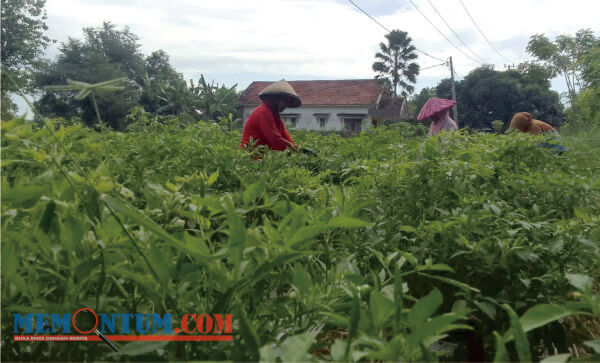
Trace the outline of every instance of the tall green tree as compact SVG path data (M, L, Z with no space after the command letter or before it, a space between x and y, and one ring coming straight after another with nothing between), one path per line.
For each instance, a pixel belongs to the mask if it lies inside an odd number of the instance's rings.
M10 74L20 88L30 90L32 74L39 64L39 60L48 44L52 41L43 33L48 29L46 22L45 0L1 0L1 59L2 69ZM9 92L14 92L16 86L4 75L1 81L2 118L10 117L17 109L16 105L10 99Z
M579 92L567 113L567 119L570 126L571 130L576 131L588 130L594 127L600 127L600 45L591 50L588 54L578 61L582 64L582 78L590 86Z
M132 83L135 88L141 88L142 84L142 78L144 74L144 56L139 49L142 46L138 43L139 37L130 31L129 27L125 26L122 30L117 29L115 25L109 22L103 22L102 26L97 28L91 27L84 28L85 44L89 52L103 55L113 64L117 65L118 67Z
M502 120L507 124L515 113L523 111L532 113L536 117L557 126L563 122L563 109L558 93L550 89L550 72L544 67L533 64L520 65L517 70L503 71L495 71L491 67L485 66L473 70L461 81L456 83L456 93L461 115L461 123L473 128L489 128L493 120ZM443 98L451 98L450 80L445 78L436 88L437 96Z
M124 127L123 119L130 109L138 104L138 99L142 89L145 71L143 54L139 51L138 37L126 27L121 30L116 28L113 24L106 22L99 28L84 28L84 40L70 38L58 48L60 52L55 62L48 63L37 75L37 83L41 90L41 98L35 103L39 110L46 116L75 117L81 117L84 122L91 125L95 123L97 118L94 105L90 98L79 100L75 98L77 92L63 93L49 92L42 90L44 86L66 84L67 78L92 84L118 78L126 77L128 81L125 90L117 92L98 92L96 98L101 118L105 122L111 127L119 129Z
M397 86L400 85L404 97L413 92L415 87L411 84L416 84L416 78L419 74L419 65L413 61L417 59L416 49L412 44L412 40L405 31L394 30L385 35L387 42L380 42L380 51L375 54L376 61L372 66L373 71L378 73L375 78L380 79L386 79L393 88L394 95L397 95Z
M576 95L580 90L585 89L591 85L586 73L586 64L585 59L591 56L594 49L600 47L600 38L595 36L594 32L590 29L581 29L573 36L565 34L557 36L553 42L543 34L536 34L531 37L526 49L528 53L535 57L537 61L549 68L552 72L552 76L562 75L566 83L571 101L572 103Z
M164 50L160 49L151 53L150 55L145 58L145 69L150 80L170 81L182 78L182 74L177 72L170 63L170 57Z
M582 67L582 78L586 83L590 87L600 87L600 41L598 44L585 55L579 61Z
M165 87L166 88L177 83L184 82L182 74L178 72L171 66L169 56L164 50L158 50L145 58L145 72L143 78L143 90L139 102L147 112L156 113L160 107L164 106L163 100Z

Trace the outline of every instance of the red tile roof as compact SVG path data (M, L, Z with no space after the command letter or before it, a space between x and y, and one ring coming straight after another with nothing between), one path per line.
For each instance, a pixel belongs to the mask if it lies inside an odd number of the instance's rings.
M382 87L377 79L358 79L356 80L318 80L296 81L288 81L302 100L302 105L360 105L369 106L375 103ZM241 95L239 101L243 105L255 105L260 103L258 96L259 92L269 85L274 82L266 81L253 81Z

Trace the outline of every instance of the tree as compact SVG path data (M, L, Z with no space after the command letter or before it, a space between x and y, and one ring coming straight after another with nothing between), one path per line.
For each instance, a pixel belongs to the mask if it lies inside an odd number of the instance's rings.
M553 76L560 75L564 77L568 90L570 108L566 111L568 122L573 130L580 129L585 129L591 126L599 124L599 117L598 98L600 87L600 40L591 29L581 29L573 36L564 34L557 36L553 42L543 34L537 34L531 37L527 49L529 53L536 57L537 61L551 70Z
M425 87L417 94L412 97L409 102L410 112L414 114L415 116L419 113L423 106L429 98L436 97L436 89L432 87Z
M380 79L386 79L392 86L395 96L397 96L397 86L400 85L402 89L402 95L405 97L414 91L414 87L409 83L416 84L416 77L419 73L419 64L410 61L417 59L416 48L411 44L412 40L407 33L399 30L394 30L385 36L387 40L387 44L383 42L380 45L380 51L375 54L377 61L373 63L372 70L378 73L375 78Z
M559 125L563 120L563 108L557 93L550 90L549 72L541 66L529 64L520 66L517 70L503 71L505 72L496 71L487 66L480 67L472 71L461 81L456 83L457 102L460 108L462 123L473 128L489 128L493 120L501 120L507 123L516 112L526 111L541 119L554 125ZM445 78L436 88L437 96L443 98L450 98L450 80Z
M96 99L101 119L113 128L120 129L125 127L123 120L128 111L137 104L139 95L143 86L144 64L143 55L138 51L137 36L129 31L127 27L122 30L116 29L114 25L105 22L100 28L84 28L84 41L70 38L58 48L60 52L55 62L45 64L42 70L38 73L36 82L39 88L50 85L64 85L68 78L92 84L118 78L126 77L128 81L125 90L117 92L98 92ZM90 125L96 122L97 117L95 108L91 98L76 99L76 92L64 93L47 92L43 88L40 92L41 97L35 104L43 115L54 117L81 117L84 122Z
M43 33L48 29L45 22L47 16L44 8L45 0L1 0L1 58L2 70L8 73L16 81L17 85L12 84L6 76L2 76L1 87L2 118L10 117L12 113L17 111L16 105L10 100L9 93L16 90L16 86L28 90L31 85L30 81L32 72L36 69L40 57L51 40Z
M140 96L139 104L143 106L145 110L152 113L156 113L159 108L164 105L161 98L164 96L164 88L179 81L183 82L183 76L174 69L170 63L168 54L163 50L159 50L154 52L149 56L145 58L145 72L143 78L143 90Z
M214 80L211 84L207 83L202 74L198 82L200 100L199 109L203 117L212 120L216 120L220 118L225 117L230 113L235 113L238 96L235 89L237 85L236 84L231 87L227 87L223 85L214 84Z
M577 96L574 103L568 112L569 118L569 123L573 125L573 129L586 130L592 127L600 127L600 41L588 53L578 60L582 68L582 78L588 87L580 92Z
M67 85L49 86L45 87L46 90L55 91L79 91L74 99L77 100L82 100L89 96L91 97L97 119L98 124L101 124L102 122L96 100L95 95L96 92L101 92L120 91L124 89L124 86L118 85L127 79L125 77L106 81L95 84L91 84L67 79Z
M118 67L130 81L131 85L139 89L142 85L142 78L144 74L144 57L139 49L141 45L137 43L139 39L126 25L122 30L117 30L115 26L109 22L103 22L102 26L97 28L88 27L84 28L84 34L86 41L86 46L89 52L103 55L108 59L110 63L118 65Z
M156 111L159 113L178 115L185 114L190 114L196 119L217 120L228 115L235 112L238 97L235 89L236 85L230 87L215 85L214 81L209 84L205 80L202 74L197 83L192 80L189 81L189 85L183 79L178 79L172 82L167 86L162 88L162 95L161 100L164 105Z
M582 78L586 83L590 87L600 87L600 41L594 48L589 51L589 53L582 57L579 61L582 67Z
M179 79L183 78L182 77L181 73L179 73L171 66L169 56L164 50L160 49L160 50L152 52L151 55L145 58L145 68L147 75L150 80L164 81L169 82L173 80Z
M199 102L199 97L192 81L190 81L190 86L189 88L186 81L182 79L176 79L167 86L161 89L162 93L160 98L163 105L157 109L157 113L176 115L180 115L185 113L195 115L197 114L196 110Z
M585 63L584 58L592 56L593 48L598 48L600 44L600 38L596 37L594 33L591 29L581 29L573 36L563 34L558 36L553 42L543 34L536 34L531 37L527 47L527 52L533 56L541 63L550 69L553 77L560 74L564 77L568 90L572 104L576 95L579 91L588 87L590 80L585 77Z
M576 131L587 130L592 127L600 128L600 87L591 87L579 93L576 99L574 106L568 112L570 129L571 128Z

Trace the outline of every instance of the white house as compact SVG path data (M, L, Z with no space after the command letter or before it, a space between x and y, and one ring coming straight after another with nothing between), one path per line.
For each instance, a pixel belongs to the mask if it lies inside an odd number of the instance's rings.
M408 118L408 114L404 100L400 97L394 102L393 98L385 92L386 88L377 79L359 79L355 80L322 80L288 81L302 100L302 106L297 108L287 108L281 114L282 120L297 129L324 130L341 130L346 129L352 133L359 133L364 127L368 127L378 120L393 118ZM240 96L239 102L244 123L253 111L261 102L258 96L259 92L272 83L267 81L253 81ZM368 121L363 123L363 119Z

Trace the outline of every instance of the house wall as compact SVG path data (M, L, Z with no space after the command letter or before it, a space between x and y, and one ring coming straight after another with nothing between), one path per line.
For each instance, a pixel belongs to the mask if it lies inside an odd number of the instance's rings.
M290 108L286 109L282 112L282 116L289 114L298 114L299 119L296 128L297 129L320 130L343 130L343 117L337 116L339 113L354 114L363 114L368 115L368 108L363 106L302 106L298 108ZM315 113L324 114L328 114L328 116L325 127L321 128L317 119L314 115ZM245 123L253 110L257 107L255 106L243 106L243 119ZM363 129L366 129L370 127L370 122L366 123L363 123Z

